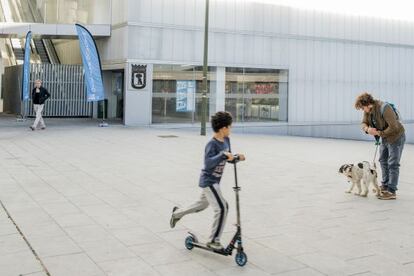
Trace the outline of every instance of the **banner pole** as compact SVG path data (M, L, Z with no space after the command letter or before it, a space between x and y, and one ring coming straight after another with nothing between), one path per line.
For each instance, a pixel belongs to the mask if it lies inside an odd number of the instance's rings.
M20 105L21 111L20 109L21 120L17 119L17 121L21 121L21 122L25 121L25 100L30 97L29 96L29 91L28 93L29 87L28 87L30 80L30 55L31 53L30 44L32 36L32 32L28 31L26 35L25 41L24 56L24 61L22 71L22 79L21 81L18 77L18 80L21 85Z
M23 122L25 121L24 112L23 114L24 104L23 91L21 87L20 88L21 93L20 98L20 115L19 113L16 119L17 122ZM19 86L21 86L22 85L20 79L20 77L18 77Z
M107 127L109 126L107 122L105 122L105 109L106 111L105 106L105 99L103 99L103 110L102 119L102 123L99 124L100 127Z

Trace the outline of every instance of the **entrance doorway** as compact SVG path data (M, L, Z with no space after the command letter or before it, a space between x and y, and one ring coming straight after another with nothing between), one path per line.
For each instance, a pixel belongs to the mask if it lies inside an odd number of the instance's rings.
M124 113L124 73L123 69L118 71L111 71L111 85L110 94L108 97L108 118L123 121Z

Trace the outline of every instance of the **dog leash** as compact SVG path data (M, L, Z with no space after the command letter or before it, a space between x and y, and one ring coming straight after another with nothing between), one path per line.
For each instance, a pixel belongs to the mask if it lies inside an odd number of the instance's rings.
M376 143L375 141L375 143L376 147L373 161L374 168L376 169L376 157L378 149L378 146L382 143L380 142L380 138L379 136L375 136Z

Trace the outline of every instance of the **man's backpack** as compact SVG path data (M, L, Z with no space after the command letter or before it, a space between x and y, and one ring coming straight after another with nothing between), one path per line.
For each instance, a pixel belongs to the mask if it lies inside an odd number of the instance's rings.
M398 110L397 109L394 104L386 102L383 102L380 108L381 115L384 120L383 114L384 116L385 108L386 106L390 106L396 114L397 120L400 120L401 117ZM372 113L371 114L371 123L373 127L379 130L384 130L378 128L377 123Z
M395 105L391 103L385 102L383 102L381 106L381 116L383 117L385 111L385 107L388 105L392 108L396 115L398 121L401 117L399 112Z

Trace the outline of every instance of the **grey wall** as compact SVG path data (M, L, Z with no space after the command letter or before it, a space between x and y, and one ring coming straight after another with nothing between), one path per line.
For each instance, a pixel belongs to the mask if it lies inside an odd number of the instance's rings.
M21 89L22 91L21 84L22 80L21 78L22 74L23 66L19 65L20 66L14 66L6 67L4 72L3 95L3 111L7 113L16 114L21 114Z

